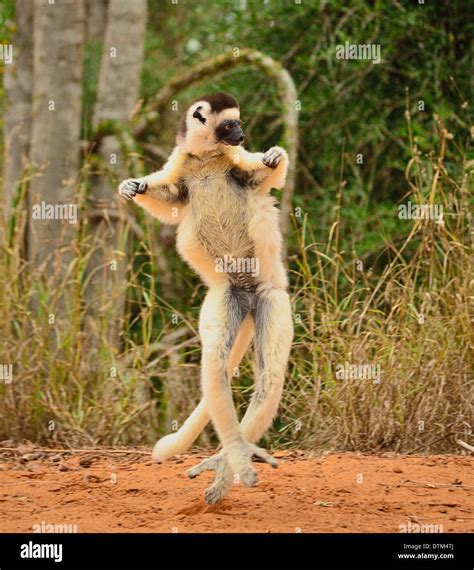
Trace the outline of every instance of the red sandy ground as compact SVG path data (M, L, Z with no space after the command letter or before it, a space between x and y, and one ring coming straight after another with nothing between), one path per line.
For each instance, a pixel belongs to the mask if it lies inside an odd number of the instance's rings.
M33 524L75 524L78 532L314 532L400 532L400 525L442 525L442 532L474 532L473 496L474 492L474 459L463 456L401 456L393 454L372 455L341 453L310 457L300 452L276 452L281 466L275 471L266 465L256 464L259 474L259 484L251 489L236 484L223 502L213 507L205 506L203 492L213 479L213 473L208 472L193 481L187 478L186 471L208 454L202 453L186 455L161 465L152 464L144 450L130 450L126 453L108 449L64 454L46 453L34 447L21 446L19 450L0 449L0 532L31 532Z

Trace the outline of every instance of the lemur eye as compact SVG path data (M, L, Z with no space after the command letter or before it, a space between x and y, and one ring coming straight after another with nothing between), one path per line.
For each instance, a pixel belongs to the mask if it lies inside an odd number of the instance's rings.
M231 127L229 126L231 125L225 125L224 129L225 131L229 131Z

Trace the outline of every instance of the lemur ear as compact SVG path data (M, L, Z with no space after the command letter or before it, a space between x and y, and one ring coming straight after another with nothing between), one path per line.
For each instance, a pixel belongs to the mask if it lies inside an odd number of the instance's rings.
M200 111L202 108L202 106L200 106L194 111L193 116L193 118L197 118L202 124L205 124L206 123L206 119L200 112Z

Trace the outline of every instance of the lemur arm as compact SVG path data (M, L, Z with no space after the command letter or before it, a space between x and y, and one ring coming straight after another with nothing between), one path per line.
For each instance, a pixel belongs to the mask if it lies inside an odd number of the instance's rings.
M135 202L145 209L154 217L165 223L176 225L181 222L187 202L187 194L184 187L180 185L178 186L171 184L155 186L151 190L147 190L144 194L137 194L132 198Z
M260 152L252 153L240 146L236 147L228 147L226 150L227 155L235 164L239 168L247 172L254 171L254 176L259 183L257 190L257 194L264 194L270 192L272 188L282 188L285 182L288 166L288 156L286 152L283 148L276 146L271 148L264 153Z
M187 200L187 189L180 179L181 168L186 155L176 146L163 168L149 175L135 179L127 179L119 185L119 193L135 202L144 208L153 216L165 223L176 225L180 223Z
M146 176L139 180L146 181L149 189L153 189L158 186L169 184L175 184L180 177L181 169L187 155L181 150L179 146L176 146L169 157L162 169Z

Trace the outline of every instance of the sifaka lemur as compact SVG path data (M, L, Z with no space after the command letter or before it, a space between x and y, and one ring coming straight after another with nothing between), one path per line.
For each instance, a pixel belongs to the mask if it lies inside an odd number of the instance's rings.
M211 504L220 501L235 481L250 487L256 483L257 475L252 465L252 456L277 467L276 459L256 444L270 426L276 414L281 397L293 333L287 276L281 258L281 235L279 227L279 214L269 190L284 186L288 163L286 150L274 146L264 153L250 153L241 146L244 136L238 103L230 94L216 93L197 99L185 113L176 141L176 146L162 170L141 178L124 180L119 187L119 193L137 203L162 222L177 225L177 249L181 256L202 278L208 289L199 317L199 332L202 344L201 375L203 399L178 431L159 440L153 449L153 460L161 461L187 450L211 419L223 449L188 472L191 479L206 470L216 470L215 480L205 493L205 500ZM240 425L233 402L230 382L253 337L255 345L255 390Z

